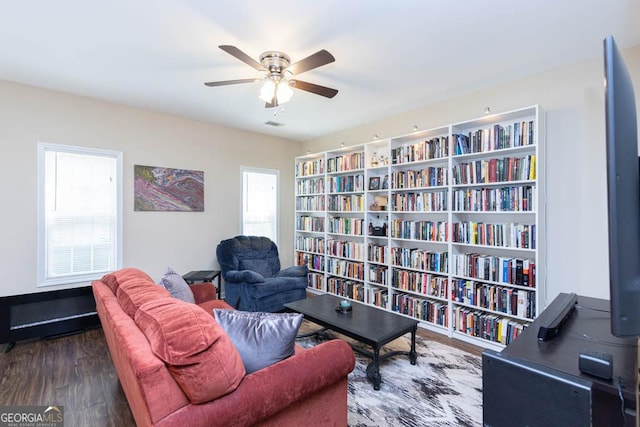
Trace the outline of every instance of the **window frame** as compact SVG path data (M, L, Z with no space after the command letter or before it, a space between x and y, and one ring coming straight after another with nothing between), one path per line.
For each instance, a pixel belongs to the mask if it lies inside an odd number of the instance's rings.
M73 274L52 278L46 277L47 271L46 243L45 186L46 175L45 168L45 154L50 151L71 153L75 154L100 156L113 158L116 162L116 220L115 247L116 253L114 270L121 268L123 261L123 152L97 148L38 142L37 147L37 280L36 287L42 287L89 282L103 276L107 272L103 271L81 274Z
M244 235L244 209L245 187L244 176L245 172L249 172L274 175L276 179L276 190L275 213L275 226L273 242L277 245L279 241L280 221L280 171L276 169L260 168L256 167L240 166L240 210L239 230L240 235Z

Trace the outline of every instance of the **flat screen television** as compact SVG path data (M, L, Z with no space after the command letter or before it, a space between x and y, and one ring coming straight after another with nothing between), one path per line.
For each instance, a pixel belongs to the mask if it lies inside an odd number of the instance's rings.
M640 169L638 156L636 103L632 81L625 62L612 36L607 36L604 41L606 136L608 213L611 329L614 336L640 336Z

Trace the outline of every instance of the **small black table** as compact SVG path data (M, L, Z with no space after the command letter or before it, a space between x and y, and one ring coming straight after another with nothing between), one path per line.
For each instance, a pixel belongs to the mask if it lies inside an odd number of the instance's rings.
M199 271L191 271L181 277L189 284L193 284L197 282L211 282L217 277L217 298L221 300L221 271L215 270L203 270Z
M418 321L413 319L355 302L351 302L352 311L344 313L336 310L342 299L328 294L324 294L285 304L286 309L303 314L305 318L326 328L345 335L373 348L373 354L354 347L356 351L374 359L367 367L367 378L373 382L374 390L380 390L381 376L379 367L380 361L392 356L400 354L408 355L411 364L416 365L417 354L415 348L415 339ZM383 346L409 332L411 333L411 351L390 351L380 356L380 351Z

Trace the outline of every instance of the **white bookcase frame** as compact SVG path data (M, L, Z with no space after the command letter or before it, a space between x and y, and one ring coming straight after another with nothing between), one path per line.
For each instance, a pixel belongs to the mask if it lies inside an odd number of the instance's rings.
M544 114L538 105L528 107L393 138L297 157L295 161L295 263L308 265L311 271L309 289L314 292L330 292L396 312L400 309L421 320L419 326L488 348L500 349L509 341L503 331L510 333L528 324L544 309L545 294L545 131ZM456 152L458 134L470 139L476 134L508 134L509 146L496 145L500 140L478 137L486 149L476 152ZM522 177L509 176L508 170L518 173L528 169ZM478 182L471 182L470 175L489 178ZM525 140L517 139L516 132L523 129ZM427 319L417 317L416 310L429 315ZM467 182L459 182L464 170ZM414 150L424 146L429 150ZM506 175L509 180L498 180Z

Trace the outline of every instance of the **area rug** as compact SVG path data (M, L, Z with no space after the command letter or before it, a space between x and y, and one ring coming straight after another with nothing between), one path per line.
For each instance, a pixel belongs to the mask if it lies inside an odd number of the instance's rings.
M366 377L366 367L372 360L356 352L356 366L348 378L348 424L353 427L392 426L427 426L431 427L456 426L480 426L482 422L482 376L481 358L451 347L417 336L416 345L418 356L417 365L411 365L407 356L400 355L392 357L381 362L382 383L380 390L376 391ZM297 343L304 347L310 347L330 338L339 338L366 350L370 350L365 346L334 332L328 331L306 338L298 339ZM400 337L385 347L381 354L387 351L410 349L410 337Z

